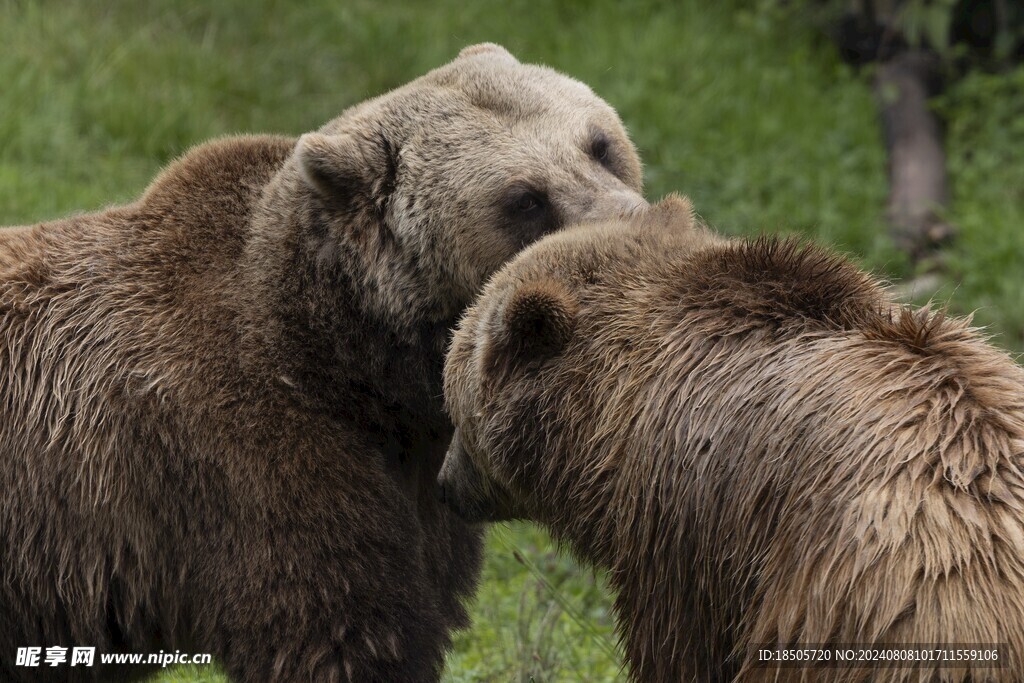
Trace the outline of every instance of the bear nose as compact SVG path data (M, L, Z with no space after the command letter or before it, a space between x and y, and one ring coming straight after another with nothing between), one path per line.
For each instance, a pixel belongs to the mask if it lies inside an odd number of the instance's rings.
M587 205L580 218L581 223L617 218L622 219L628 219L640 213L650 206L642 196L630 189L616 189L602 192Z
M625 219L631 218L639 214L644 210L649 208L650 204L640 195L631 191L620 191L621 196L615 199L619 204L619 217Z

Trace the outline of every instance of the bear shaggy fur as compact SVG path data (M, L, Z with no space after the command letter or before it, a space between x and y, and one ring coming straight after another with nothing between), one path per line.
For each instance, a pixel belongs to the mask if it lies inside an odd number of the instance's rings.
M688 203L678 197L656 205L643 220L568 230L531 246L496 275L461 323L447 359L444 391L457 431L440 477L444 497L469 520L524 518L540 521L584 559L609 570L621 635L635 681L1020 681L1024 660L1024 371L962 320L894 304L877 282L831 252L785 240L727 241L694 224ZM755 645L917 643L1002 644L1000 668L756 668L751 657Z
M435 480L453 431L441 401L441 370L450 329L489 275L525 245L571 222L629 213L641 205L641 172L637 156L615 112L584 85L544 67L522 65L498 45L479 45L409 85L354 107L316 133L299 138L243 137L201 145L165 170L134 204L0 234L0 681L125 676L126 667L14 667L15 650L23 646L95 646L99 652L211 652L235 681L424 681L438 678L451 631L468 622L460 600L474 589L480 561L480 531L462 522L437 501Z

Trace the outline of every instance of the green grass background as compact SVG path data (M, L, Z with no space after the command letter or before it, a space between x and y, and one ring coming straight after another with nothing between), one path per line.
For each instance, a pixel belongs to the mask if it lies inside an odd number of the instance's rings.
M345 0L274 1L0 0L0 225L32 222L120 203L137 196L162 166L197 142L238 131L301 133L318 127L351 104L397 86L450 59L466 44L488 40L502 43L524 61L548 63L586 82L618 109L644 157L649 197L676 190L690 195L705 220L726 233L788 232L808 235L837 247L883 277L900 281L916 274L885 236L883 216L886 191L885 158L867 73L856 73L839 61L831 46L799 12L774 3L571 0L555 3L445 0L429 3ZM953 201L946 218L961 229L937 291L915 292L919 302L933 297L990 328L996 343L1018 352L1024 342L1024 67L997 75L975 74L956 83L935 105L947 119ZM488 541L488 560L474 611L475 627L459 636L447 670L449 681L603 681L621 677L604 582L556 551L543 533L525 524L495 527ZM223 680L214 670L176 669L153 681Z

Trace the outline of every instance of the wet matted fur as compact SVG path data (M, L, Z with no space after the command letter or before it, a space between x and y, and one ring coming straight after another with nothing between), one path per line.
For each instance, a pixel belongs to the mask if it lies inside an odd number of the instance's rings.
M446 500L470 520L537 519L584 559L606 568L618 595L615 606L632 676L637 681L1019 681L1024 674L1024 371L965 320L894 304L877 281L823 248L781 239L725 240L694 224L688 202L674 197L658 205L641 221L580 228L543 239L499 272L461 322L446 363L446 401L458 428L440 476ZM1003 644L1001 668L755 668L750 657L756 644L909 644Z

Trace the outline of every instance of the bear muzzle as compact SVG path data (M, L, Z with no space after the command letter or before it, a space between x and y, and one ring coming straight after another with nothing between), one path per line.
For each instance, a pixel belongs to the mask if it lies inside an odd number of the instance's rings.
M456 430L438 476L436 493L440 502L450 509L467 523L477 523L508 520L511 516L504 512L497 486L481 471L465 448L460 431Z
M598 193L582 207L577 216L573 216L573 223L587 223L618 219L627 220L640 214L650 207L649 203L639 194L630 189L622 188Z

